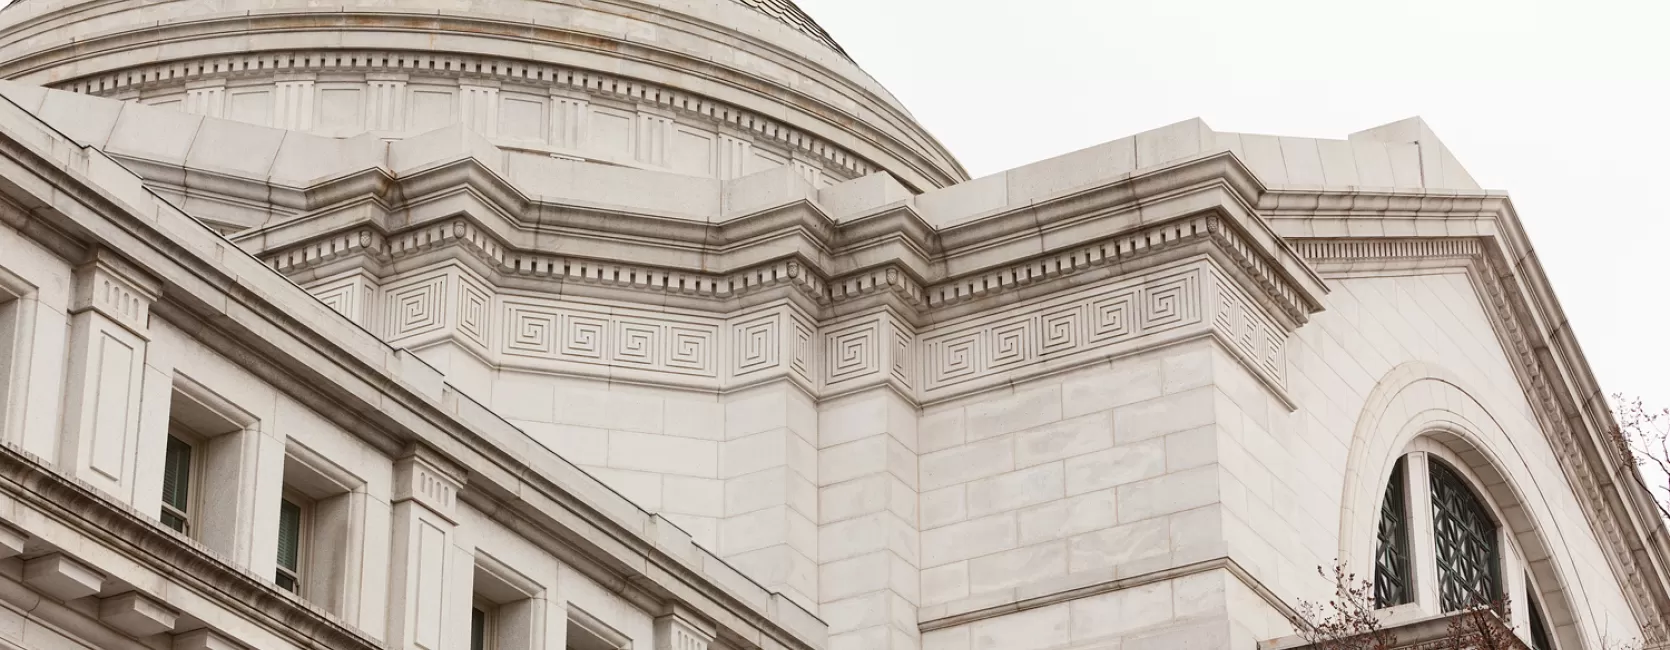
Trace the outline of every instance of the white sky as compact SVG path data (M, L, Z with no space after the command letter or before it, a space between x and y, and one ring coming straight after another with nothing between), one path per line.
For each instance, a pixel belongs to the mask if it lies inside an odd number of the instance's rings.
M1663 182L1670 174L1670 2L1657 0L1038 0L797 0L866 69L898 97L977 177L1192 117L1223 131L1334 138L1413 115L1422 115L1482 186L1509 191L1604 390L1641 396L1651 405L1670 406L1670 188Z
M1414 115L1422 116L1483 187L1508 190L1604 391L1642 396L1649 404L1670 405L1670 206L1670 127L1670 2L1491 0L1034 0L797 0L863 67L893 92L977 177L1196 116L1222 131L1333 138Z

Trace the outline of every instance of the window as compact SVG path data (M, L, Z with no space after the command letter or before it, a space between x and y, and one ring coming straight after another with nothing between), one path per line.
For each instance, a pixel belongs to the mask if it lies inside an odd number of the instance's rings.
M494 628L496 609L494 605L477 595L472 606L470 634L470 650L497 650L494 641Z
M176 531L188 535L192 534L192 519L196 509L193 505L195 494L196 449L194 444L185 440L182 433L172 432L167 437L163 478L161 511L159 517L163 524Z
M254 462L245 452L255 430L257 419L200 382L182 374L174 374L166 430L144 440L139 462L144 464L136 479L158 502L144 504L145 509L155 513L161 525L188 536L212 550L235 557L241 544L239 522L249 522L255 515L241 506L254 488Z
M1372 556L1376 607L1410 606L1418 616L1439 616L1481 607L1511 606L1511 624L1526 650L1556 650L1554 621L1569 620L1571 604L1560 591L1540 591L1533 578L1546 575L1540 559L1550 557L1545 543L1535 535L1536 523L1511 485L1511 480L1466 441L1440 431L1415 438L1394 465L1375 521L1364 508L1358 507L1359 527L1377 526Z
M1555 647L1551 640L1551 636L1542 613L1542 608L1529 575L1524 582L1528 586L1526 607L1528 608L1531 643L1532 650L1554 650Z
M16 440L21 436L30 341L29 323L32 318L29 301L21 299L30 292L31 287L20 278L0 267L0 438Z
M1404 462L1401 458L1395 466L1383 500L1377 534L1377 549L1375 558L1374 595L1377 608L1384 608L1412 602L1413 594L1411 589L1409 539Z
M365 562L387 562L387 556L366 556L364 531L366 524L367 500L364 481L293 438L286 442L282 494L277 503L268 502L265 517L277 517L278 540L275 545L274 580L277 585L301 596L314 605L339 616L351 611L358 601L360 584L356 581Z
M481 549L477 547L473 574L469 650L532 650L545 647L543 636L544 622L544 588ZM570 637L570 648L574 639Z
M1501 597L1497 525L1474 493L1455 472L1440 462L1430 462L1429 469L1432 497L1434 550L1438 571L1439 600L1443 611L1450 612L1491 603Z
M281 501L279 513L277 564L275 582L280 588L302 595L303 569L306 559L306 542L310 527L311 504L297 494L287 491Z

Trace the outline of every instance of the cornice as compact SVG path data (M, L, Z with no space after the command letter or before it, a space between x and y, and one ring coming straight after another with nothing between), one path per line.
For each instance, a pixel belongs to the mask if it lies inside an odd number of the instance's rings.
M1520 386L1555 450L1565 476L1579 496L1586 518L1599 537L1609 563L1625 588L1626 597L1651 644L1670 641L1666 615L1670 610L1670 578L1665 570L1666 544L1665 525L1651 506L1637 470L1609 440L1605 427L1613 426L1609 409L1597 413L1586 396L1601 395L1567 326L1557 334L1532 315L1545 308L1537 303L1553 298L1543 277L1521 275L1522 264L1513 264L1520 241L1493 234L1452 237L1434 237L1294 239L1295 250L1321 268L1331 267L1345 274L1464 263L1481 292L1480 297L1520 381ZM1435 215L1452 206L1469 213L1487 207L1494 210L1491 220L1508 231L1518 230L1517 218L1505 197L1406 197L1415 214ZM1592 387L1586 392L1572 392L1572 385ZM1545 291L1527 290L1540 285Z
M830 305L889 286L913 309L909 319L922 323L978 309L986 299L1013 292L1036 294L1052 282L1091 268L1124 264L1181 241L1210 239L1232 273L1248 284L1254 296L1291 328L1319 309L1324 286L1239 197L1251 176L1229 155L1203 157L1164 171L1130 177L1027 206L936 229L905 203L851 220L832 221L814 201L799 199L712 221L640 213L529 197L475 160L466 158L439 164L376 184L345 176L306 193L352 198L348 208L318 206L307 215L239 234L235 238L280 272L292 275L346 256L365 255L381 263L444 245L460 244L496 271L517 275L584 279L654 292L724 300L757 288L792 281L816 304ZM372 212L363 211L367 198L324 188L338 182L377 187ZM589 256L550 253L554 249L597 251Z
M322 646L347 650L383 650L383 644L305 601L246 571L235 568L228 560L165 528L80 481L64 475L32 455L7 442L0 445L0 488L24 505L50 516L53 521L122 555L147 570L184 584L199 594L215 594L215 601L301 647Z
M652 100L657 93L707 101L714 107L736 106L752 116L738 127L773 137L811 153L827 147L838 162L843 152L855 159L847 164L894 162L901 180L921 191L964 181L966 174L947 152L908 117L888 108L866 114L887 116L886 128L877 128L852 111L803 91L757 78L748 71L714 58L704 58L648 43L590 33L566 24L547 24L476 13L431 12L423 13L332 7L328 9L262 9L181 18L118 29L31 51L0 65L0 78L31 79L64 67L101 70L65 85L107 82L128 83L129 68L150 69L153 64L132 65L109 60L160 43L192 44L188 51L253 52L243 57L228 55L165 62L159 67L184 74L187 62L257 59L295 52L327 51L334 58L346 35L373 33L390 45L382 50L399 57L504 62L508 68L559 71L594 83L578 86L596 93L621 84L649 92L643 96ZM539 52L524 59L485 57L458 50L430 56L437 33L461 42L479 40L480 51L503 52L509 44L530 45ZM764 115L781 113L807 118L781 136L783 120L766 120ZM801 143L805 133L815 132L819 143ZM924 148L943 158L935 161L923 153ZM633 69L616 75L597 71ZM756 132L754 123L773 126Z
M806 633L816 619L776 593L747 601L702 573L710 566L735 572L679 535L657 531L651 517L577 469L561 463L532 466L526 436L451 388L430 368L359 329L288 282L272 276L189 217L155 200L152 212L137 212L132 192L120 198L88 179L88 154L9 104L0 103L0 118L11 123L0 131L0 165L13 182L2 189L16 197L44 191L26 217L93 247L118 251L135 266L153 275L162 286L159 312L204 344L394 456L419 443L472 471L468 484L515 504L515 512L586 556L599 573L587 576L607 584L624 580L666 599L684 602L709 616L742 624L760 646L815 650L822 642ZM81 505L76 494L60 494L57 501ZM330 647L361 647L345 641Z
M184 88L186 83L206 79L266 79L288 75L403 74L423 77L509 83L641 103L734 130L826 163L848 178L869 174L878 168L873 163L824 138L752 110L676 88L599 71L496 56L400 50L316 49L233 53L140 65L52 84L57 89L102 97L167 88Z

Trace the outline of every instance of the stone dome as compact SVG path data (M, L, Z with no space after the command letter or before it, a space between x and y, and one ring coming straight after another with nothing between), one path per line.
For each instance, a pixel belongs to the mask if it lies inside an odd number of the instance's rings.
M775 166L793 166L819 187L884 170L919 192L967 179L960 165L889 92L858 67L819 25L789 0L348 0L321 7L310 0L25 0L0 13L0 78L336 137L372 134L392 141L461 121L503 147L548 152L553 156L730 179Z

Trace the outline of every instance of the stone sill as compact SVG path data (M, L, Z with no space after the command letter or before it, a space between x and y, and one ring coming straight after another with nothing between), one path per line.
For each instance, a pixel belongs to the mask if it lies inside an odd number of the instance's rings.
M1415 604L1405 604L1377 612L1384 631L1388 632L1396 639L1395 648L1410 650L1439 650L1446 647L1441 643L1447 635L1451 621L1465 613L1453 612L1435 615L1426 613ZM1295 635L1258 642L1258 650L1308 650L1318 647ZM1521 642L1516 645L1519 650L1531 650L1528 644Z

